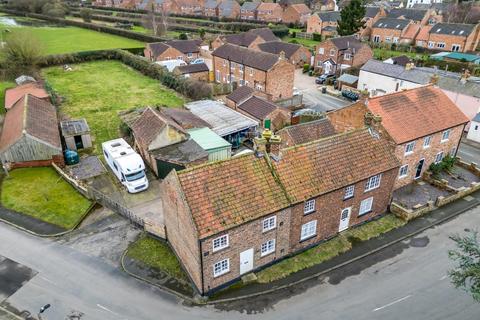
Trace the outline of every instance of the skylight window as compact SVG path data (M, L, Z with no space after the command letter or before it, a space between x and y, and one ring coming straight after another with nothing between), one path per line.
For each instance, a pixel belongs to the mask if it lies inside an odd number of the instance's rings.
M395 27L398 28L400 27L400 24L399 24Z
M459 33L460 35L464 33L464 30L461 30Z
M440 29L437 29L436 33L437 31L437 33L441 31L441 28L438 28Z

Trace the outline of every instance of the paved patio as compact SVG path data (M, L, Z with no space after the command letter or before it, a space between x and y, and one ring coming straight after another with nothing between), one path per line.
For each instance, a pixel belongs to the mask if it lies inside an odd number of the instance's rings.
M439 174L439 179L444 179L448 181L449 185L455 188L468 187L470 186L472 182L480 182L480 177L477 176L470 171L466 169L459 166L455 166L453 170L452 174L450 174L443 172Z
M443 190L429 184L423 181L419 181L409 184L394 191L393 197L395 202L408 209L412 209L415 205L419 204L423 205L430 201L436 201L437 197L442 196L447 196L451 194L449 191Z
M83 180L95 177L106 173L106 169L100 160L97 156L89 156L85 158L81 158L78 164L67 167L70 172L70 175L76 179Z

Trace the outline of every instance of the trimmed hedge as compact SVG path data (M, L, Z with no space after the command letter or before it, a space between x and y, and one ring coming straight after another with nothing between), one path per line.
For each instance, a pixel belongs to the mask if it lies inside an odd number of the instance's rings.
M144 75L158 80L164 85L184 95L189 98L196 100L206 98L210 98L212 94L212 88L208 83L178 76L175 75L162 66L151 62L145 58L134 54L125 50L116 49L114 50L104 50L80 52L71 54L52 55L44 57L38 66L45 67L57 65L72 64L98 60L118 60L138 71Z

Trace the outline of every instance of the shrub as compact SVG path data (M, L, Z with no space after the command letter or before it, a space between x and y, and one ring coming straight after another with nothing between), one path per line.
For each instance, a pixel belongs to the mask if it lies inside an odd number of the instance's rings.
M449 155L446 155L442 160L441 162L436 163L432 163L429 168L429 169L434 177L438 176L440 173L445 171L450 172L453 168L456 162L456 158L453 157Z
M178 38L180 39L178 40L187 40L188 38L187 34L185 33L180 33Z
M316 41L322 41L322 35L318 33L313 33L313 40Z
M88 8L84 8L80 10L80 15L84 22L91 22L92 18L92 10Z
M293 39L289 41L289 43L296 44L300 43L297 41L299 40Z
M289 35L289 29L284 25L276 25L278 26L269 25L269 27L272 31L277 37L282 38Z
M289 35L293 38L296 38L296 33L297 35L296 31L294 31Z
M303 73L307 73L310 69L310 65L308 64L304 64L303 67Z

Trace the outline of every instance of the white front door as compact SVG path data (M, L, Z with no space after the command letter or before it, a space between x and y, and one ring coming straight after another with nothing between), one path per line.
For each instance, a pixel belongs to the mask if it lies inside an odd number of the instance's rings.
M339 226L339 232L348 229L349 225L349 221L351 212L351 206L350 208L346 208L342 210L341 215Z
M240 274L243 274L253 269L253 264L254 250L255 249L251 248L240 253Z

